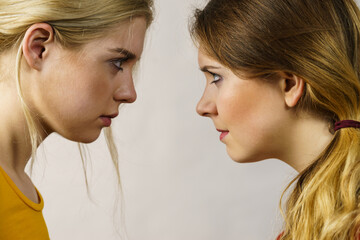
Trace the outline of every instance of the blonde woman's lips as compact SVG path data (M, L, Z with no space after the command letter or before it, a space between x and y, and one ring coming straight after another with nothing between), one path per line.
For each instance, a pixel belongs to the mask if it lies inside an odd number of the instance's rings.
M110 127L112 122L112 118L114 118L118 116L118 113L113 113L115 114L107 115L100 116L100 118L102 121L105 127Z
M102 121L104 126L106 127L110 127L112 122L111 118L109 117L101 116L100 118Z

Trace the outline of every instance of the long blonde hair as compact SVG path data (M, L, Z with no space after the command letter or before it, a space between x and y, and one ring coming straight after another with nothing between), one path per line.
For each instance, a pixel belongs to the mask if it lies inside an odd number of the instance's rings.
M244 74L250 78L272 79L279 71L290 73L303 78L306 83L305 91L298 104L297 111L306 111L329 122L329 132L333 129L334 122L347 119L360 121L360 82L359 78L360 14L358 7L353 0L289 0L285 1L269 0L211 0L203 10L196 10L191 29L192 36L207 54L235 72ZM285 191L295 182L295 187L287 202L286 207L284 232L281 237L282 240L326 240L355 239L360 233L360 129L345 128L334 133L332 141L314 162L297 176Z
M99 38L117 24L128 20L134 17L140 16L145 18L148 26L150 25L153 19L153 0L4 0L0 2L0 53L12 48L18 48L16 63L16 78L18 94L20 98L28 127L32 150L32 160L35 159L37 147L41 141L40 132L44 129L38 129L36 123L37 119L31 112L24 100L20 77L21 69L21 60L23 55L22 46L22 41L26 31L32 24L45 22L51 25L54 31L55 39L64 47L74 49L78 49L85 44L92 40ZM113 139L111 129L107 128L105 131L106 140L119 181L120 182L117 151ZM82 160L85 167L83 148L79 146Z

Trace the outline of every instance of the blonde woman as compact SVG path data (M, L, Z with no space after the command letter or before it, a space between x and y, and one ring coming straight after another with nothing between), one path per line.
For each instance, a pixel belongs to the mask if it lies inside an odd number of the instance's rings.
M191 29L192 35L199 47L199 64L206 77L206 85L204 93L197 107L197 111L201 116L210 117L220 134L220 141L224 143L231 158L239 163L254 162L269 158L278 158L291 166L300 173L294 182L294 188L286 204L284 229L278 240L354 240L360 237L360 58L360 11L353 0L289 0L285 1L263 0L211 0L204 9L196 11L194 22Z
M0 2L0 110L1 114L0 125L0 240L27 239L50 239L42 214L43 199L24 170L29 158L34 157L38 146L48 135L55 132L72 141L88 143L97 139L102 129L107 128L107 139L115 167L118 172L116 154L109 129L112 119L118 115L119 104L135 102L136 97L131 70L142 54L145 32L152 20L152 0L16 0L5 0Z

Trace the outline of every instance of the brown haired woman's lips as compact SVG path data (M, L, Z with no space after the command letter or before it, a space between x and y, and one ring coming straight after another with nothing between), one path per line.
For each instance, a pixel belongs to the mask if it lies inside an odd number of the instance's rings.
M221 133L220 136L220 141L221 141L228 135L229 131L228 130L224 130L218 129L216 130L219 131Z

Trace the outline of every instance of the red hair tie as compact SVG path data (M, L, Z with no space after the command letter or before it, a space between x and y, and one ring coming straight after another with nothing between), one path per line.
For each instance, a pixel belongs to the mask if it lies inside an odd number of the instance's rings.
M334 127L334 131L336 131L342 128L360 128L360 122L352 120L341 120L343 121L339 121L335 123Z

